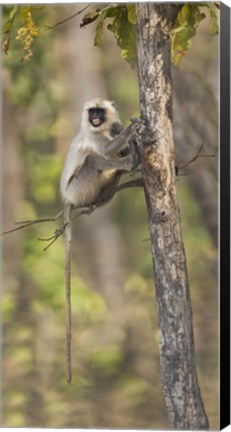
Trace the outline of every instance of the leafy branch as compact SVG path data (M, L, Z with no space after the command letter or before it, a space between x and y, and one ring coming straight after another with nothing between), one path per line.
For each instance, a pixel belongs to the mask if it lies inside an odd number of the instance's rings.
M35 18L36 12L45 7L36 5L37 6L25 6L21 7L16 5L11 9L9 13L6 17L4 21L3 30L3 40L2 47L3 51L7 56L10 46L10 42L13 37L13 32L16 33L15 40L19 41L22 45L22 48L25 53L21 59L21 62L29 61L33 54L33 50L32 50L34 39L41 35L41 30L40 32L39 27L35 22ZM72 15L58 22L52 26L44 26L41 28L48 30L52 30L61 25L65 23L84 12L85 10L91 6L91 2L76 12Z
M171 55L173 64L176 66L179 64L180 59L186 55L188 50L192 45L192 37L196 34L196 30L199 24L202 20L206 18L206 14L203 12L201 12L201 8L205 6L208 10L210 15L210 24L209 31L211 36L219 34L219 27L218 23L217 10L219 5L215 2L204 2L202 3L187 3L183 5L178 14L171 34Z
M114 33L118 45L121 49L122 58L129 62L133 67L136 59L136 7L133 2L128 4L109 4L100 11L98 10L84 16L80 25L82 27L92 23L93 21L97 20L96 32L94 42L95 46L100 47L104 46L104 33L103 31L106 21L110 20L106 28ZM219 2L202 2L200 3L185 3L181 8L177 16L171 35L171 57L174 65L178 65L181 58L185 56L192 45L192 39L200 22L206 18L206 14L200 8L207 8L210 16L210 24L209 31L211 35L216 35L219 33L218 16Z
M84 15L79 27L83 27L97 21L94 43L95 47L102 47L104 44L104 26L113 33L120 49L122 58L134 66L136 59L136 7L135 3L110 3L102 9L96 9ZM219 2L202 2L198 3L184 3L177 16L171 35L171 57L174 65L178 65L180 60L185 56L192 45L192 40L196 32L199 23L206 18L206 13L201 9L205 8L209 14L210 20L209 33L216 36L219 32L218 16ZM13 28L18 26L16 39L22 43L25 53L20 62L28 61L32 55L32 46L34 41L40 34L38 26L34 21L34 13L43 6L14 6L5 21L3 28L3 50L6 55L9 49ZM52 26L43 26L43 29L52 30L74 18L82 13L93 4L91 2L72 15L58 22ZM17 16L19 23L15 24Z
M93 21L97 20L96 32L94 42L95 47L102 47L104 44L104 34L103 30L105 22L109 20L110 21L107 25L107 29L113 33L116 39L118 45L121 49L121 55L123 59L129 62L132 66L135 64L136 52L136 19L135 4L129 3L131 4L109 4L101 10L97 10L84 16L80 25L82 27L92 23Z
M13 7L5 21L3 27L3 45L2 47L5 54L7 55L9 50L10 42L14 28L15 24L16 18L18 18L19 26L17 30L17 35L15 39L20 42L25 53L21 59L21 63L29 60L33 54L32 49L32 45L34 40L39 34L39 28L35 23L33 13L37 11L42 8L42 6L35 6L27 6L19 7L17 6Z
M7 54L9 49L11 34L11 33L16 15L18 11L18 6L14 6L10 12L8 18L5 22L3 26L3 43L2 47L5 54Z

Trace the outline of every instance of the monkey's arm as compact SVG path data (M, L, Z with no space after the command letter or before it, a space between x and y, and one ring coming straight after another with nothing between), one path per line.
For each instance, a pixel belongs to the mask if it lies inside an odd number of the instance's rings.
M122 171L127 171L129 172L135 168L138 164L138 157L136 156L136 152L134 149L129 156L118 158L120 159L107 158L95 153L88 155L85 161L84 165L87 166L86 165L90 166L98 171L103 171L107 170L114 169Z
M117 153L124 147L128 140L131 136L133 131L133 125L131 124L124 130L115 138L111 141L109 143L105 151L105 155L107 156L111 156L116 154Z
M135 169L139 163L139 159L138 154L135 148L134 142L131 139L130 146L131 150L130 155L116 159L112 158L107 158L97 153L92 153L87 156L82 166L78 166L74 172L70 177L68 181L68 186L75 177L82 176L86 173L91 173L92 178L98 175L100 171L112 170L112 169L121 171L122 172L129 172Z

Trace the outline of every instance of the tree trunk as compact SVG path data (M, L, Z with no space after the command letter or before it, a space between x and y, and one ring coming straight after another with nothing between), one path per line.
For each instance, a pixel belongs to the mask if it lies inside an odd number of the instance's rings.
M170 34L179 6L145 2L137 4L137 56L140 93L140 104L141 118L147 121L148 127L142 129L140 133L139 146L150 230L157 302L159 315L161 374L164 397L171 427L178 430L187 429L208 429L208 421L204 408L197 377L194 347L191 304L185 254L181 232L179 209L176 193L174 153L172 122L172 87L170 66Z

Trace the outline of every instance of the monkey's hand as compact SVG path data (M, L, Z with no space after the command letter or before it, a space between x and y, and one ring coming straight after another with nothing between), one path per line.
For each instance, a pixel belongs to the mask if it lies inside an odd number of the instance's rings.
M146 129L146 122L140 118L130 118L130 120L132 124L132 129L133 135L136 135L137 133L142 134L142 131Z
M141 136L146 135L152 136L152 132L150 127L148 119L144 118L145 119L137 118L131 118L130 120L132 124L132 125L133 134L136 135L137 134Z
M148 145L154 142L154 139L153 132L150 126L148 119L144 118L145 119L139 119L133 118L131 119L130 119L132 123L132 129L133 133L132 135L136 142L136 144L138 148L140 147L141 143L144 145Z

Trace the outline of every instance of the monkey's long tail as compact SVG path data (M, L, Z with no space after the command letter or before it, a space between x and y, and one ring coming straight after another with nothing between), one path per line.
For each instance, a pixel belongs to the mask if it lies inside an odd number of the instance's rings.
M71 217L72 207L70 204L66 204L64 208L64 224L66 224L65 231L65 277L66 299L66 379L69 384L72 378L71 355L71 242L72 236Z

